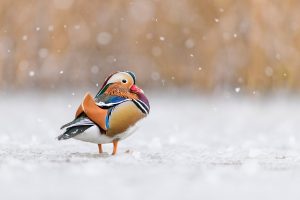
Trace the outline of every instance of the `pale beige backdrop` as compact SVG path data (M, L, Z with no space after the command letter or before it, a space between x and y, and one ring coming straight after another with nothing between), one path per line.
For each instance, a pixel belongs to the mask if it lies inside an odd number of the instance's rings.
M102 81L105 76L114 70L125 69L131 69L137 73L141 85L149 87L158 88L163 85L178 86L188 86L204 90L211 91L217 88L240 88L250 93L257 90L262 92L283 89L298 90L300 85L300 1L296 0L141 0L47 0L0 0L0 88L53 88L72 85L92 85Z

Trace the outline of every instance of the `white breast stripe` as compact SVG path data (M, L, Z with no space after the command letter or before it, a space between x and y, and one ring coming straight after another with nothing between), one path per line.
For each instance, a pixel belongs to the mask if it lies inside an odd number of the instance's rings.
M108 107L112 106L125 102L129 100L130 99L126 99L124 100L119 102L113 103L111 103L99 102L95 104L101 107Z
M136 100L132 100L139 105L137 106L145 112L143 113L147 113L148 115L148 111L142 106L144 105L140 105L142 104L138 101Z
M144 108L145 106L148 112L150 110L147 104L146 104L142 101L138 99L137 101L139 101L143 106L144 104Z

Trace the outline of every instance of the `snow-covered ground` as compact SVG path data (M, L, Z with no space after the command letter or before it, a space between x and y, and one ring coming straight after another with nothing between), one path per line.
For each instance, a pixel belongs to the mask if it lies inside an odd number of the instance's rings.
M300 98L270 98L262 100L245 98L203 97L192 95L163 95L153 94L149 97L152 106L150 116L140 124L138 131L132 136L120 143L118 156L98 155L96 145L73 140L59 142L55 138L60 132L58 127L71 120L83 93L72 95L72 92L52 94L38 92L29 94L25 92L17 94L0 94L1 123L0 140L0 199L44 199L104 199L150 199L250 199L300 199ZM104 150L111 153L112 145L104 145Z

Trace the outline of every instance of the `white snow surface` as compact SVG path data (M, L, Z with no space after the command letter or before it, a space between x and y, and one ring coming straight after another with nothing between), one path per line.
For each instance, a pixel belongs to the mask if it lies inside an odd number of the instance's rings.
M73 118L75 111L83 96L80 92L74 96L69 92L53 94L35 92L29 93L24 92L16 94L4 93L0 95L1 124L0 139L0 199L28 199L32 200L69 199L75 200L80 199L141 199L145 200L162 199L180 200L185 199L273 199L300 199L300 99L296 97L255 99L246 98L204 97L193 95L162 95L158 93L149 95L151 109L149 117L142 122L137 132L119 144L119 150L117 156L110 156L112 145L104 145L104 150L109 153L101 155L97 154L97 145L74 140L57 141L56 138L60 133L59 127Z

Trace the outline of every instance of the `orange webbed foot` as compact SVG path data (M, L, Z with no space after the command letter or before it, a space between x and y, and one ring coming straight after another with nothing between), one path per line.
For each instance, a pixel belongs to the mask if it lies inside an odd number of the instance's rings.
M99 155L100 154L104 153L103 152L102 144L98 144Z
M117 152L118 142L119 141L115 140L113 142L113 150L112 155L116 155Z

